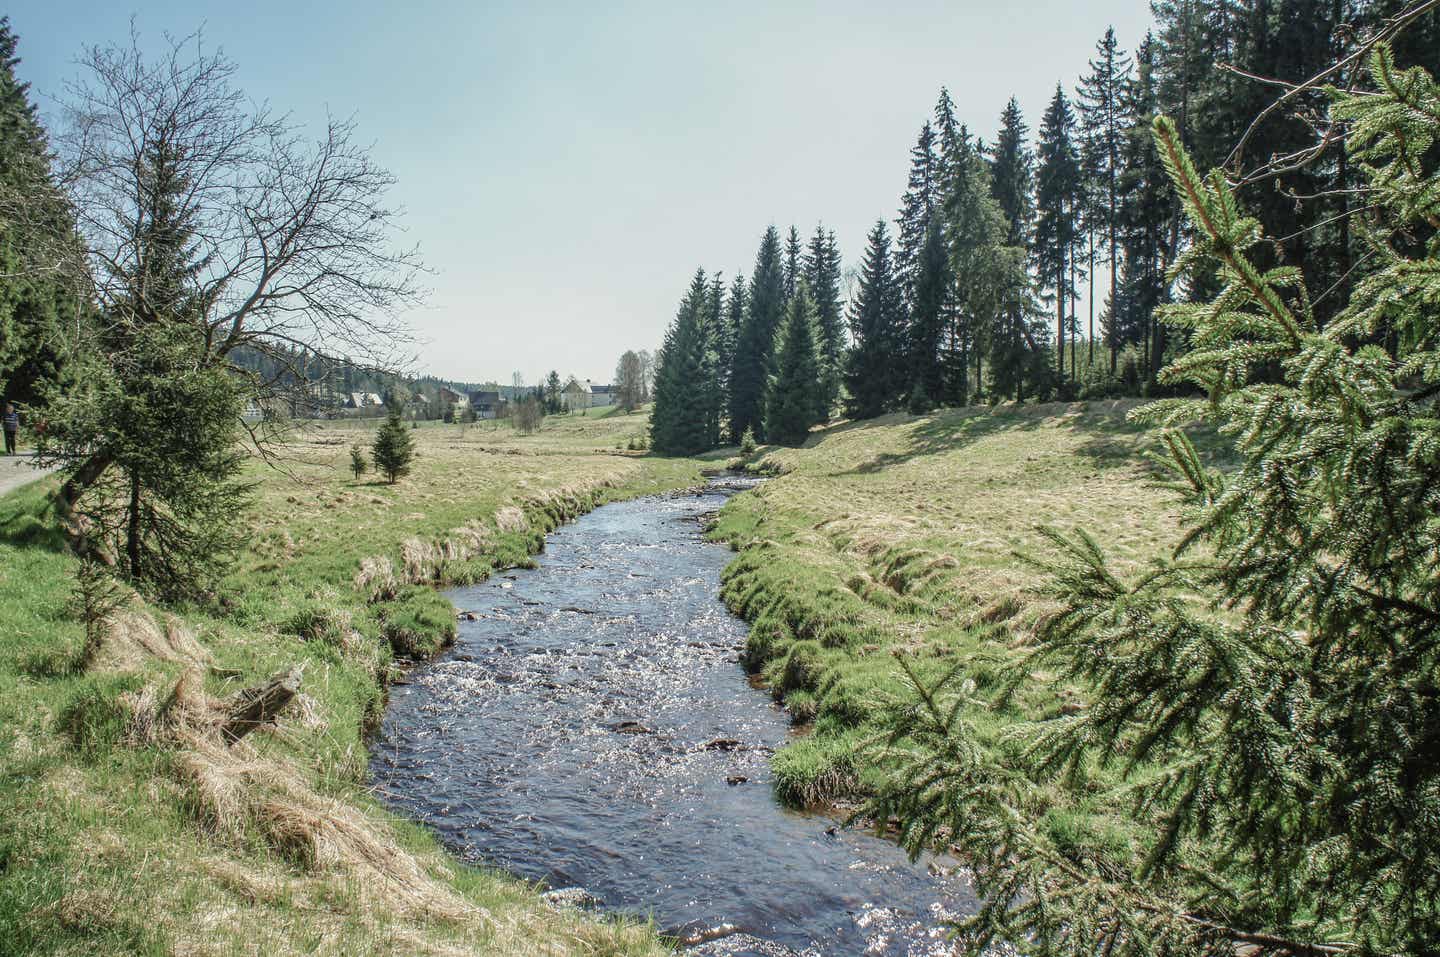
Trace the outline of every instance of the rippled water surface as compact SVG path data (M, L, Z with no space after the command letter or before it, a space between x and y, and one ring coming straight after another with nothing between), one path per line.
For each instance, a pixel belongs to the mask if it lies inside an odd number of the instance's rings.
M537 569L514 571L449 596L476 620L461 620L455 648L395 688L371 761L377 787L394 806L433 825L451 848L467 859L497 865L555 888L582 887L608 909L653 915L660 927L689 930L733 925L737 932L703 949L716 955L949 954L940 922L944 915L973 911L974 900L963 880L934 876L924 861L912 865L894 845L860 832L838 830L831 818L787 812L773 800L767 758L790 733L786 716L765 693L750 686L738 660L746 629L717 599L720 572L732 556L726 548L702 541L701 522L733 489L715 485L706 494L648 498L606 506L551 534Z

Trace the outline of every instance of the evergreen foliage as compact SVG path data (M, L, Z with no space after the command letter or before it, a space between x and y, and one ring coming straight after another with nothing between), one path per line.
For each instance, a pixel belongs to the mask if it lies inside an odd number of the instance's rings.
M1202 178L1183 146L1180 125L1162 117L1154 125L1157 148L1183 203L1194 242L1176 264L1175 277L1213 285L1213 294L1162 309L1163 319L1188 337L1193 347L1164 371L1163 382L1202 390L1203 399L1162 399L1136 417L1160 425L1176 490L1188 500L1187 525L1171 559L1131 574L1113 568L1095 537L1052 531L1055 612L1042 621L1034 649L1001 686L976 687L963 661L938 682L921 679L905 658L900 661L918 697L895 702L885 754L894 775L867 813L902 822L902 840L911 850L960 844L984 904L962 930L977 949L1003 939L1024 954L1386 954L1430 952L1440 937L1440 769L1433 757L1440 730L1440 533L1433 519L1440 505L1440 169L1431 147L1440 131L1440 88L1423 69L1400 70L1383 43L1369 58L1369 90L1331 91L1331 119L1348 124L1347 151L1376 211L1363 235L1372 263L1329 322L1321 322L1299 266L1260 266L1269 240L1219 169ZM999 751L980 745L976 720L1024 683L1058 676L1087 683L1089 706L1073 716L1037 722ZM1204 465L1180 426L1199 418L1234 438L1239 464L1229 472ZM1100 806L1133 808L1123 831L1084 841L1064 820ZM1109 767L1123 774L1113 793L1099 791ZM1372 344L1391 331L1392 350Z
M1081 169L1075 136L1076 124L1073 111L1063 89L1058 85L1042 121L1037 149L1036 216L1034 239L1034 259L1040 282L1055 310L1056 345L1063 346L1072 330L1066 304L1074 294L1074 253L1078 237L1077 214L1082 195ZM1064 375L1065 348L1056 348L1057 372Z
M787 305L796 294L799 282L802 277L804 247L799 232L795 226L791 224L785 242L783 277L784 300Z
M769 373L769 357L786 304L784 269L778 231L771 225L764 234L749 285L745 316L737 333L729 384L729 430L732 440L737 440L749 428L763 437L762 417L764 396Z
M74 254L73 221L52 176L48 139L30 100L28 85L16 78L18 38L11 28L8 17L0 17L0 399L26 405L42 405L47 391L67 385L73 371L73 335L66 335L65 322L83 313L82 300L63 281L56 262Z
M360 446L357 444L351 446L350 453L350 468L357 482L368 469L369 464Z
M765 431L769 441L777 444L795 446L803 444L811 428L826 418L825 398L818 387L821 381L822 366L816 331L817 319L807 283L802 278L787 308L785 320L777 336L772 374L766 396Z
M870 418L892 410L906 394L906 360L909 354L905 335L902 290L893 266L890 234L882 219L872 229L867 238L867 248L861 263L858 288L850 309L851 334L854 344L849 356L846 377L848 396L847 412L853 418Z
M1088 337L1092 351L1095 339L1093 316L1095 266L1093 236L1097 230L1103 234L1104 263L1109 267L1109 293L1107 302L1112 308L1118 297L1119 180L1123 170L1122 162L1126 126L1125 93L1131 77L1131 63L1118 43L1114 29L1110 27L1097 45L1096 58L1089 62L1090 72L1081 80L1078 99L1084 146L1085 169L1088 181L1086 221L1091 240L1091 284L1092 324ZM1120 341L1113 327L1105 331L1110 353L1110 373L1115 374Z
M414 439L402 421L399 408L391 404L385 420L377 431L372 446L371 457L376 469L385 475L391 485L408 473L414 456Z
M816 311L816 338L820 364L819 395L824 415L827 419L838 403L844 368L845 339L844 324L844 308L841 291L841 257L834 233L817 224L804 258L804 276Z
M671 455L690 455L713 448L718 440L719 393L716 375L718 362L714 344L710 288L703 269L698 268L667 332L657 360L654 410L651 419L651 446L658 452Z

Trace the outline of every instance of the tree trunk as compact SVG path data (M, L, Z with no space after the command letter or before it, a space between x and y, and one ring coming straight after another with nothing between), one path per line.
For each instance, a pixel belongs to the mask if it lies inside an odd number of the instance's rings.
M287 671L276 675L264 684L239 691L230 699L227 717L220 729L223 738L227 744L233 744L251 732L273 721L290 703L298 692L302 675L302 667L296 666Z
M127 551L128 573L133 580L139 575L141 548L140 519L141 505L141 488L138 474L132 471L130 477L130 494L127 512Z
M1095 239L1093 230L1088 230L1089 256L1089 320L1087 350L1087 359L1089 366L1094 365L1095 313Z

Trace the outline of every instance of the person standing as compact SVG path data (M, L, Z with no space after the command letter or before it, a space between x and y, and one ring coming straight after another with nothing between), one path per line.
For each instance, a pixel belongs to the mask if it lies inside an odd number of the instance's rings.
M19 414L12 402L4 405L3 420L3 427L5 451L8 456L16 454L19 426Z

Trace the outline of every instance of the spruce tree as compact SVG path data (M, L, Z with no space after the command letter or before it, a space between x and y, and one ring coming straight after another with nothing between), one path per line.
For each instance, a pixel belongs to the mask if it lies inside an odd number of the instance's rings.
M1125 143L1126 115L1125 93L1130 80L1131 64L1115 37L1115 30L1111 26L1097 45L1096 58L1089 62L1090 71L1081 81L1079 94L1080 116L1086 150L1086 172L1094 187L1087 192L1091 199L1088 222L1104 234L1105 263L1109 273L1109 299L1111 314L1118 299L1119 184ZM1115 374L1118 354L1118 340L1114 329L1106 332L1111 374ZM1093 321L1094 272L1092 260L1091 300ZM1095 338L1091 328L1091 348Z
M1064 375L1065 345L1070 327L1066 311L1067 300L1074 292L1072 259L1078 234L1077 217L1080 198L1081 172L1075 140L1075 117L1063 89L1059 84L1042 121L1037 150L1038 158L1036 201L1037 216L1035 234L1034 256L1041 284L1055 308L1057 373Z
M691 455L714 447L717 411L713 374L716 362L709 325L710 289L703 269L697 269L664 340L657 359L654 406L651 421L652 448L664 454Z
M747 310L748 292L744 276L737 270L726 297L723 320L716 345L718 370L722 386L722 407L723 417L726 421L723 438L731 438L728 423L731 405L731 376L734 366L736 348L740 331Z
M1085 533L1049 532L1058 555L1044 597L1052 603L1027 653L991 694L966 677L963 663L937 682L899 662L919 694L888 712L893 732L882 758L892 774L867 813L877 820L898 819L908 848L961 846L983 904L962 932L976 951L1005 939L1023 952L1042 954L1366 955L1431 953L1440 937L1440 783L1437 663L1440 659L1440 525L1440 320L1440 247L1407 243L1416 232L1433 236L1440 213L1440 173L1431 146L1440 135L1440 87L1423 70L1401 69L1383 43L1371 55L1368 83L1354 94L1334 90L1329 119L1348 124L1348 143L1375 209L1364 238L1372 253L1339 314L1322 324L1297 266L1260 267L1269 239L1219 169L1202 178L1184 148L1178 124L1162 118L1154 125L1158 148L1184 206L1195 243L1181 263L1188 282L1204 276L1215 292L1163 310L1161 318L1196 343L1162 378L1202 394L1148 405L1136 418L1158 426L1186 516L1172 556L1141 570L1110 561L1099 540ZM1025 726L1000 749L991 748L993 713L1034 683L1059 678L1081 682L1090 690L1079 713ZM1203 460L1184 428L1198 418L1234 440L1234 460L1221 469ZM1076 821L1097 807L1114 809L1098 839L1086 839ZM1394 355L1365 341L1387 323L1398 330Z
M811 428L826 417L824 399L818 387L821 375L821 363L816 341L816 315L807 284L802 278L787 308L785 319L777 336L774 369L768 385L765 412L765 430L769 441L777 444L795 446L803 444Z
M804 247L799 232L795 226L791 225L785 241L784 266L783 276L784 294L786 304L795 296L803 271L803 253Z
M763 439L763 400L769 372L769 362L775 336L785 308L784 269L779 232L772 226L766 230L756 257L753 275L749 285L746 313L737 335L730 377L729 428L732 441L738 441L747 429L752 429Z
M29 95L29 86L16 78L18 38L11 28L8 17L0 17L0 399L26 405L42 404L47 392L72 384L74 337L69 331L85 311L79 298L68 289L54 267L73 253L74 224L52 176L48 140Z
M1122 144L1122 171L1118 181L1120 204L1118 230L1121 260L1115 301L1111 305L1110 333L1120 344L1139 344L1142 384L1148 385L1157 369L1160 353L1155 310L1169 297L1166 273L1170 263L1170 225L1174 217L1173 193L1151 130L1158 108L1156 45L1148 34L1137 49L1134 75L1123 91L1127 126Z
M848 358L846 377L848 396L847 412L854 419L872 418L893 409L907 396L905 360L907 353L904 331L904 306L899 282L894 273L890 235L882 219L870 231L861 265L858 289L851 305L850 325L854 344Z
M1002 114L1000 127L990 151L990 176L991 192L1004 218L1007 247L1020 251L1023 266L1030 256L1034 230L1033 157L1027 145L1028 131L1017 101L1012 96ZM1049 373L1041 361L1041 346L1045 339L1044 328L1036 322L1036 310L1029 282L1011 283L1011 296L1003 305L998 324L989 344L992 390L996 396L1022 400L1029 390L1037 390L1039 384L1032 380Z
M724 288L721 273L717 270L711 279L702 313L700 377L694 385L698 391L697 399L704 421L704 440L706 449L717 447L721 442L726 409L726 370L721 364L721 352L727 332L727 316L724 306Z
M896 268L906 291L907 301L913 310L915 288L921 255L940 201L941 176L940 161L936 151L936 137L930 122L926 120L911 151L911 162L906 191L903 197L897 224Z
M943 378L943 393L937 394L930 379L924 384L931 397L950 405L963 405L982 394L983 354L1008 333L1009 314L1028 299L1029 279L1025 271L1024 249L1009 243L1010 227L993 195L989 166L975 147L963 136L950 163L949 187L942 208L948 254L945 263L951 346Z
M908 327L908 351L909 379L931 402L947 394L946 372L942 359L942 340L946 337L950 313L951 270L943 226L936 216L931 222L921 251L913 288Z
M833 232L818 224L808 246L804 262L804 273L816 311L816 331L821 369L819 389L826 420L834 410L838 401L844 370L845 336L841 284L841 256Z
M377 471L383 473L391 485L409 472L414 456L414 439L403 423L398 405L391 404L388 409L386 419L377 431L372 444L371 457Z

